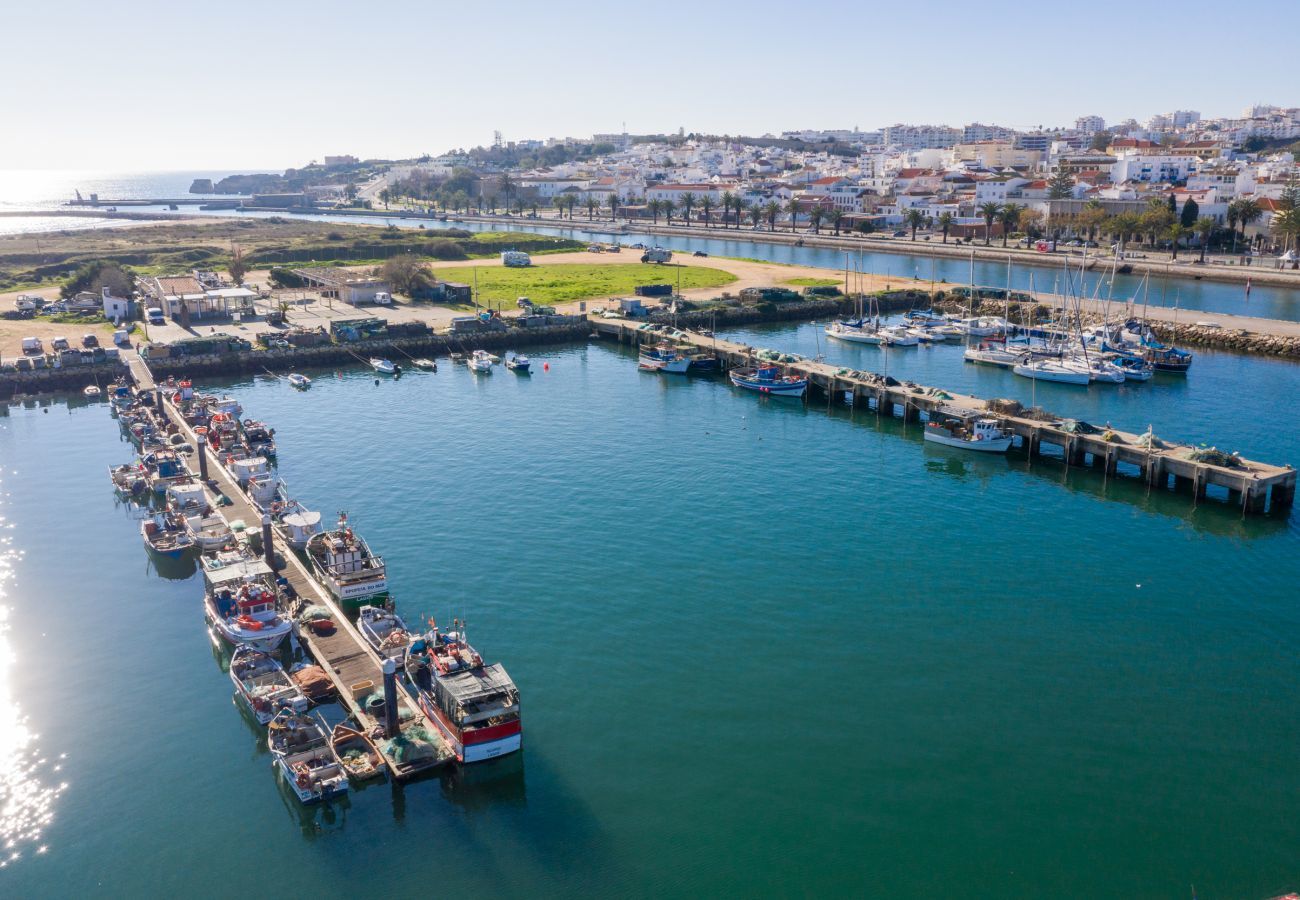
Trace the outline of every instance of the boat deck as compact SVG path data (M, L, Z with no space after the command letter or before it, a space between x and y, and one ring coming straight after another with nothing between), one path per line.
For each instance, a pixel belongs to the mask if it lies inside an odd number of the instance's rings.
M298 596L327 607L337 627L331 635L317 635L305 628L301 629L299 638L333 683L341 703L351 712L365 733L380 724L368 713L358 696L366 685L382 697L383 677L380 658L369 646L330 594L311 575L306 566L278 534L272 533L273 548L279 560L278 573L288 581ZM417 728L424 731L437 750L437 758L404 763L385 752L382 741L375 741L387 767L396 779L404 780L454 761L454 753L439 730L423 713L405 690L399 687L400 730L405 734ZM210 504L228 522L241 518L249 529L260 529L261 515L252 505L229 472L209 455L208 472L211 479L206 487ZM162 408L190 442L197 444L198 437L167 398Z
M1210 485L1226 489L1229 501L1240 505L1243 513L1260 514L1287 511L1294 501L1297 469L1239 458L1234 466L1226 466L1195 458L1198 448L1161 437L1156 448L1143 445L1143 435L1109 427L1091 434L1073 431L1065 417L1032 418L1003 412L984 399L905 382L889 385L882 376L803 358L795 362L771 362L784 373L802 376L826 394L828 406L838 401L854 405L862 404L892 416L899 409L905 422L915 421L945 407L959 407L992 419L1017 436L1019 448L1032 455L1042 455L1043 446L1058 447L1067 465L1094 465L1109 474L1117 474L1120 463L1134 468L1147 486L1189 487L1195 501L1203 500ZM716 353L723 369L755 364L755 347L677 328L671 339ZM663 330L647 330L645 322L596 318L589 323L595 332L635 346L662 341L667 336Z

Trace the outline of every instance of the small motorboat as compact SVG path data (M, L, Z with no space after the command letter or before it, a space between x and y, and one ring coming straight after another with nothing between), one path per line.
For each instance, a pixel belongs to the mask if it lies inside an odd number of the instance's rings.
M183 520L177 514L163 511L141 521L141 529L143 540L150 552L166 558L178 559L185 555L194 545L194 540L187 530Z
M936 411L924 429L924 440L954 447L982 452L1005 453L1012 445L1014 435L1000 427L995 419L976 418L970 413L958 411Z
M392 361L382 358L371 358L369 361L370 366L379 374L391 375L396 374L398 368Z
M505 363L507 369L514 371L521 374L526 374L530 373L531 360L527 357L517 353L508 358Z
M667 342L661 342L652 347L642 347L639 352L639 366L642 370L682 374L689 370L691 361L690 357Z
M274 585L274 573L262 560L246 559L203 572L208 586L204 599L205 616L216 634L232 646L246 645L265 652L274 651L292 631L292 622L277 611L278 595Z
M417 358L412 361L415 366L421 369L437 372L437 365L435 361L425 358Z
M467 360L467 364L472 372L479 374L488 374L492 373L493 359L492 355L483 350L479 349L474 351Z
M1149 381L1154 376L1154 366L1145 360L1132 357L1118 357L1112 361L1121 369L1126 381Z
M102 390L96 385L90 385L84 388L83 393L84 396L89 399L98 399L102 394Z
M330 741L334 754L350 778L359 782L383 775L383 760L372 740L364 733L344 723L338 723L332 730Z
M347 792L349 785L347 774L336 755L322 727L315 719L284 708L268 724L268 744L274 758L274 764L302 804L316 803Z
M411 641L411 636L403 620L394 612L387 608L368 605L360 608L358 615L358 627L365 639L380 656L393 659L400 665L403 663L407 649Z
M308 699L275 658L267 653L242 644L235 649L230 665L229 674L239 697L261 725L267 725L281 709L288 708L298 712L305 712L309 705Z
M765 365L754 367L733 368L729 373L733 385L748 390L776 396L802 397L806 392L808 383L807 379L789 375L782 375L776 366Z
M312 384L311 380L308 376L298 373L292 373L286 377L290 385L295 388L301 390L309 388Z
M118 465L109 469L110 478L117 493L124 497L140 497L148 493L150 488L149 480L142 466L138 462Z

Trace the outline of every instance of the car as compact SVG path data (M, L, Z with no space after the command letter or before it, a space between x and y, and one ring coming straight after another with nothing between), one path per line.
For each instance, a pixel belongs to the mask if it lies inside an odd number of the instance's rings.
M85 334L82 339L82 346L85 348L92 349L99 346L99 342L97 336L93 334Z
M908 233L904 230L895 230L892 235L894 237L906 237Z
M268 345L272 348L277 349L288 349L292 346L289 341L281 338L275 338L268 341Z
M70 343L66 337L59 336L52 339L51 346L54 351L62 351L70 349Z
M695 257L708 257L708 252L701 250L695 250L692 255Z

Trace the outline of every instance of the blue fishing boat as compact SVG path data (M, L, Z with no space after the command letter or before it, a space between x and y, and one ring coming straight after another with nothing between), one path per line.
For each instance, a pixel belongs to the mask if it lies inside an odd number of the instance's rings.
M808 384L807 379L788 375L783 375L778 367L771 365L763 365L756 367L744 367L731 370L729 374L733 385L745 389L776 396L803 397L806 392Z

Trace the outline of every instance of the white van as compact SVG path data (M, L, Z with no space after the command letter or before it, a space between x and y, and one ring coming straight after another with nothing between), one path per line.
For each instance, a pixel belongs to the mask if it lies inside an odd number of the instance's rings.
M147 309L148 324L161 326L165 324L164 314L162 309L157 307Z
M117 329L113 335L113 343L119 346L129 345L129 332L125 329Z
M390 306L393 305L393 299L390 293L386 292L376 292L373 302L378 305Z

